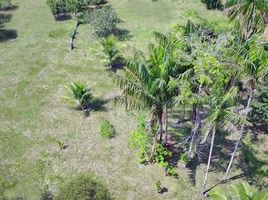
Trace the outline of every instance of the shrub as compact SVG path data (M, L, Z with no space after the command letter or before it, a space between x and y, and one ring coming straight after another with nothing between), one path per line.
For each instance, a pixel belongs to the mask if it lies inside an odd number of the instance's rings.
M207 9L218 9L222 10L223 8L223 4L222 6L221 0L201 0L202 3L206 4Z
M74 82L68 87L65 88L69 91L69 96L64 97L71 102L73 102L77 103L77 106L83 110L88 108L90 103L92 99L92 95L91 91L88 87L87 84L81 81L76 81L78 82Z
M105 120L103 121L102 121L99 127L101 135L106 138L112 138L115 134L115 129L114 127L109 121Z
M11 0L0 0L0 9L5 9L11 6Z
M54 15L57 14L64 13L68 12L66 10L66 0L47 0L47 4L49 5L50 9Z
M97 180L90 175L86 174L83 174L73 177L62 183L60 185L56 194L55 199L58 200L88 200L110 200L111 198L109 191L106 188L99 180Z
M109 7L103 7L105 8L95 10L91 12L86 16L84 16L88 18L84 21L86 21L91 24L91 25L94 29L98 37L106 37L112 34L117 32L117 26L120 22L121 21L115 12Z
M138 162L140 162L141 163L146 161L149 160L149 153L151 145L150 138L144 129L140 128L138 128L132 132L131 133L129 143L130 149L136 149L137 151L137 156Z

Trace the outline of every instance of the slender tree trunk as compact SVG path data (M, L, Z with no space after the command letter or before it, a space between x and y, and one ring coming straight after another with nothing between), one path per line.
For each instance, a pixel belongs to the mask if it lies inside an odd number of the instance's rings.
M149 160L149 162L152 162L154 159L156 149L157 143L157 135L159 134L155 133L155 135L153 139L153 144L151 150L151 154Z
M192 148L194 141L196 137L196 133L197 133L200 126L200 121L201 123L199 113L199 109L197 109L197 117L194 127L191 132L191 138L188 151L187 152L187 157L189 160L191 155L192 149Z
M223 180L226 180L228 176L230 170L235 156L240 142L243 136L244 130L245 125L243 124L240 130L239 137L237 141L233 152L232 153L231 160L230 158L229 164L224 177ZM250 104L252 100L252 95L253 91L251 89L250 92L249 97L248 99L246 109L245 116L243 117L247 118L249 111Z
M159 117L158 121L159 119L159 135L160 139L159 140L161 144L163 140L163 131L164 133L163 126L163 112L162 110L159 114L158 119Z
M201 123L200 114L200 109L199 105L194 105L193 108L193 121L194 119L193 124L194 126L191 131L191 138L189 146L189 148L186 154L187 154L187 158L189 159L191 154L192 148L196 135L197 132L199 128ZM199 96L200 92L200 88L201 89L199 85L198 88L197 93Z
M208 176L208 172L210 167L211 159L214 145L214 141L215 137L216 127L214 126L212 130L212 136L210 149L208 161L205 175L203 187L203 191L207 190L206 189Z
M167 142L168 134L168 108L166 105L165 112L165 139L164 144L168 143Z

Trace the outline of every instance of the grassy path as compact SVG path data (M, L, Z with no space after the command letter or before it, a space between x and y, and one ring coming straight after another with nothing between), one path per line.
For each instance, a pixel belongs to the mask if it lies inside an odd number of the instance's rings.
M79 112L74 110L63 101L62 97L65 93L64 86L75 80L81 79L87 81L92 88L95 97L101 99L108 95L112 94L115 89L112 83L110 72L106 71L92 53L91 49L96 40L86 26L79 27L79 34L75 43L78 48L71 52L67 48L69 34L75 25L75 21L55 22L44 0L14 0L13 2L19 6L17 10L12 11L13 16L10 22L4 27L17 30L18 37L16 39L0 43L0 136L0 174L10 177L14 177L16 184L5 193L7 199L14 199L20 197L36 200L40 197L41 188L50 180L51 184L56 184L60 177L81 172L92 172L104 180L113 194L118 199L178 199L187 199L189 192L196 193L190 199L200 199L196 188L191 186L183 174L179 180L164 176L163 170L157 166L144 166L137 163L133 153L129 151L128 144L129 132L135 128L135 113L125 111L119 107L115 107L110 103L102 105L101 109L85 117ZM152 2L121 0L110 0L113 6L125 23L121 24L133 37L126 44L144 48L152 30L166 31L172 23L186 21L180 17L180 12L190 9L193 4L178 4L174 1L168 2L164 1ZM110 140L102 139L99 135L98 128L99 122L104 119L108 119L115 125L117 132L116 137ZM169 192L162 195L157 194L155 184L156 180L161 180L162 184L168 188ZM57 141L63 141L70 146L62 152L57 145ZM199 4L193 8L205 14L205 8L199 9ZM0 185L6 181L0 178Z

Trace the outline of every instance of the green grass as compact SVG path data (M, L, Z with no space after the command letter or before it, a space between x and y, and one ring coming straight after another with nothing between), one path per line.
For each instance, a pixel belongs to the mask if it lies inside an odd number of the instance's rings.
M4 171L9 166L11 175L17 178L15 186L9 189L5 194L8 199L23 197L34 200L40 198L40 189L45 181L42 174L57 183L58 177L64 177L71 174L90 171L102 179L109 188L116 199L183 199L199 200L202 179L198 177L196 186L192 186L188 177L188 171L180 168L179 179L164 176L163 169L156 165L145 166L137 163L136 156L128 149L129 132L135 128L136 112L126 112L123 108L114 106L111 102L103 105L104 109L90 113L89 117L85 117L80 111L75 110L64 101L62 97L66 93L64 87L73 81L80 80L87 81L92 90L94 97L104 99L112 96L116 89L112 83L111 72L107 71L93 54L91 49L97 41L87 24L78 28L78 35L75 41L76 48L72 51L68 51L67 44L70 33L77 22L71 20L57 23L50 12L45 0L13 0L14 4L18 5L18 9L11 12L13 16L9 23L4 28L17 30L18 38L0 43L0 81L1 85L0 96L0 159L1 157L0 168ZM218 11L207 11L204 5L195 1L178 1L160 0L156 3L149 0L110 0L111 4L124 22L121 27L130 31L131 39L124 42L126 54L130 53L128 46L145 49L153 30L167 32L172 24L185 23L187 19L182 15L188 10L194 10L206 19L218 22L222 21L223 16ZM109 140L102 138L99 133L98 126L101 119L108 119L115 127L117 133L115 137ZM162 195L157 193L155 184L159 179L169 192ZM70 147L64 150L59 150L57 141L62 141ZM197 177L203 176L204 165L197 169ZM219 180L219 173L214 171L211 176Z

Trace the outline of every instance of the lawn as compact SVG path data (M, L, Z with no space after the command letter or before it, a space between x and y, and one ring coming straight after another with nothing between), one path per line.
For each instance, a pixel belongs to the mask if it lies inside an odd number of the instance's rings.
M47 183L56 184L62 177L81 172L91 172L102 179L111 191L115 199L182 199L197 200L201 199L200 188L203 179L198 178L194 187L189 180L188 170L182 168L179 172L179 178L166 177L162 168L156 165L147 166L138 164L134 153L128 149L129 132L135 128L137 112L128 112L119 106L115 106L109 100L117 90L112 83L112 72L108 71L93 53L92 49L97 40L87 24L80 26L73 51L68 50L67 45L70 33L76 24L74 20L56 22L50 12L45 0L14 0L13 3L19 7L8 12L12 15L11 21L4 25L6 29L13 29L17 31L17 38L0 42L0 81L1 85L0 96L0 173L11 180L2 180L2 184L6 182L11 182L13 186L4 193L8 200L20 197L27 199L39 199L41 188ZM207 11L204 5L196 1L182 1L160 0L156 2L149 0L110 0L111 4L122 20L121 27L129 31L129 39L120 43L128 56L130 52L131 47L145 49L148 42L152 36L152 31L167 32L170 27L177 23L185 23L187 19L184 15L188 10L195 11L202 17L208 20L226 24L226 18L218 11ZM64 101L65 86L75 80L83 80L88 82L96 99L107 100L87 117ZM110 120L116 127L116 136L109 140L101 137L99 131L99 123L105 119ZM159 180L169 190L164 194L157 194L155 183ZM64 150L59 150L57 141L61 141L70 146ZM196 173L197 177L203 176L205 166L201 164ZM222 172L212 172L211 176L217 179Z

